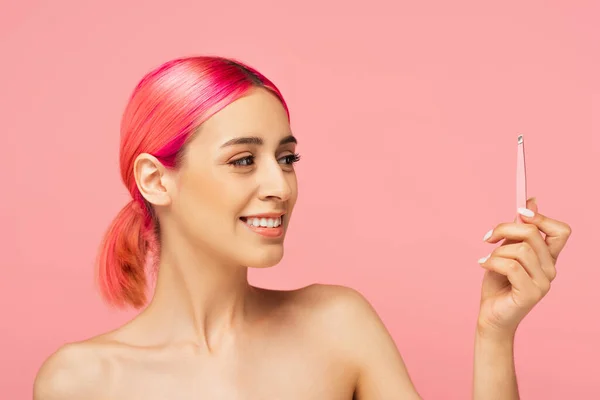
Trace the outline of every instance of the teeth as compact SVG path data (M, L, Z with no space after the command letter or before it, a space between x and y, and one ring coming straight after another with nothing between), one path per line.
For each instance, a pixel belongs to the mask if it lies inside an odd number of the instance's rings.
M279 227L281 224L281 217L277 218L257 218L251 217L245 219L245 222L249 225L256 227L269 227L267 228Z

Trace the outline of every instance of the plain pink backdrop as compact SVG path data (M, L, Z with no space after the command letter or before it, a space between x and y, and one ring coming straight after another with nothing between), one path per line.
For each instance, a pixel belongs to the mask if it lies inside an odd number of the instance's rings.
M33 378L42 361L60 345L114 328L134 314L107 310L93 287L93 257L105 228L129 198L118 174L119 120L129 94L145 72L166 60L183 55L214 54L236 57L258 68L279 86L291 107L292 124L303 159L298 165L300 196L286 244L286 257L275 269L251 272L252 283L275 288L293 288L316 282L344 284L359 289L373 303L396 340L419 392L427 399L468 399L470 395L473 338L482 272L476 261L497 246L481 242L484 234L498 223L514 220L516 135L525 133L530 196L537 196L541 212L569 223L574 232L558 263L559 274L551 292L521 325L516 342L516 364L523 399L600 399L600 351L598 227L600 220L600 9L598 1L429 2L399 1L342 2L304 1L294 7L283 1L222 2L176 1L2 1L0 8L1 217L0 342L0 399L30 399Z

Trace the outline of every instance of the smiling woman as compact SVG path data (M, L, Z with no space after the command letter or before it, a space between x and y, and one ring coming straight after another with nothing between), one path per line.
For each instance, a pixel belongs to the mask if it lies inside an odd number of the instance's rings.
M376 340L384 352L380 379L393 378L387 386L402 394L415 393L391 338L368 303L356 291L338 286L313 285L293 291L266 290L248 284L247 269L275 266L283 257L283 244L298 194L294 164L300 160L286 104L276 86L253 68L236 61L218 57L193 57L170 61L145 76L134 91L122 120L120 159L122 178L132 198L109 227L98 258L98 277L102 294L110 305L144 308L136 318L119 328L84 341L63 346L44 363L35 382L35 399L109 399L219 398L352 399L362 372L381 357L377 352L367 353L365 344ZM145 277L156 270L157 280L153 292ZM367 329L357 329L365 322Z
M102 295L110 305L143 309L134 319L114 330L80 342L63 345L42 364L34 385L34 400L105 399L333 399L419 399L395 344L376 312L359 292L340 286L317 284L291 291L270 290L249 285L247 269L272 267L282 259L284 241L299 192L294 165L300 159L286 104L275 85L254 69L235 60L218 57L190 57L170 61L146 75L136 87L122 118L120 153L121 175L132 198L110 225L98 254L98 280ZM496 242L505 237L517 243L495 252L483 263L486 273L476 345L474 398L518 398L512 354L514 330L524 316L548 290L556 259L570 232L567 225L536 213L525 213L524 224L504 224L491 231L486 240ZM147 275L157 272L155 286L147 284ZM537 212L535 204L526 204Z

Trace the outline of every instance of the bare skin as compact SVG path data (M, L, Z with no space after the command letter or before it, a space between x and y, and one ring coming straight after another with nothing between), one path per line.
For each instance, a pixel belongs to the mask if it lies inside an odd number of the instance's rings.
M34 390L36 400L69 399L298 399L351 399L356 391L358 398L378 399L389 393L403 393L406 399L418 398L396 346L374 310L357 291L339 286L315 285L293 291L273 291L250 286L247 279L248 268L272 267L282 259L284 235L277 238L263 237L247 227L240 217L270 212L284 213L282 224L286 232L297 197L297 180L292 163L296 142L279 143L290 136L291 130L285 110L276 98L264 89L256 89L250 94L234 102L207 120L187 146L183 165L177 170L166 169L151 155L141 154L135 162L136 183L144 198L153 205L161 224L161 247L159 272L153 298L148 307L129 323L113 331L82 342L69 344L61 348L46 361L38 373ZM233 138L259 136L263 144L247 143L221 147ZM378 396L374 378L388 388Z
M281 292L256 289L252 314L239 325L214 338L211 348L195 339L169 340L174 334L167 323L159 332L150 332L141 320L118 330L81 343L67 345L53 355L39 375L52 377L53 381L38 384L36 399L180 399L315 399L350 400L367 365L373 366L372 372L380 383L386 382L388 393L402 393L407 400L418 398L394 343L373 311L357 292L338 286L313 285L296 291ZM365 379L364 395L355 398L384 399L370 388Z
M296 148L284 108L273 95L259 88L211 117L187 145L184 164L176 170L165 169L152 155L142 154L136 160L134 171L139 191L154 208L161 225L159 274L151 303L134 319L120 328L88 340L63 346L42 365L34 385L34 400L267 399L363 400L420 399L394 341L373 308L358 292L342 286L314 285L292 291L276 291L253 287L248 282L247 269L271 267L283 258L283 242L298 193L295 172L291 162ZM519 399L512 351L514 335L520 321L546 295L556 274L555 263L571 232L568 225L537 213L537 205L530 200L527 206L535 211L534 217L522 217L524 224L509 223L497 225L487 240L490 244L506 239L481 265L487 271L483 281L481 306L476 328L473 399ZM262 213L282 214L283 236L267 238L251 230L241 218ZM222 147L233 138L255 136L258 140Z

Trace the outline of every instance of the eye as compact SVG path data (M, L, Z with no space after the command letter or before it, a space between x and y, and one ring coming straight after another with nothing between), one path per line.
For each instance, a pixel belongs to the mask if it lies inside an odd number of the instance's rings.
M254 156L248 156L229 162L228 164L232 165L236 167L243 167L252 165L254 162Z
M227 163L235 167L246 167L254 165L254 156L250 155L250 156L243 157L232 161ZM282 157L278 160L280 164L291 165L299 161L301 156L297 153L291 154Z
M291 165L299 161L300 159L300 154L297 153L293 154L287 155L279 159L280 161L283 160L285 164Z

